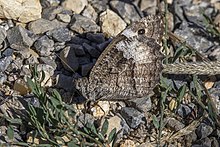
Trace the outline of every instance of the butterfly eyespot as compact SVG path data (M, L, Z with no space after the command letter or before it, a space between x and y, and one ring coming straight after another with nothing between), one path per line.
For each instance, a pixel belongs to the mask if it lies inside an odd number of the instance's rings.
M139 30L138 31L139 36L140 35L145 33L145 29L141 29Z

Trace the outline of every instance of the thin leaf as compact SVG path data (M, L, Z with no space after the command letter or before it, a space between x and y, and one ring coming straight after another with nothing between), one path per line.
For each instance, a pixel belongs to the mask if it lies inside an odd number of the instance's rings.
M108 139L108 143L110 143L115 139L116 135L116 128L114 128L109 134Z
M153 121L153 123L156 129L158 129L160 127L159 122L156 116L154 114L152 117Z
M109 126L109 122L105 119L105 120L102 126L101 130L101 134L104 136L105 135L107 131Z
M10 124L7 129L7 134L8 138L12 140L14 137L14 131L12 126Z
M180 103L185 95L186 91L186 85L182 85L184 86L181 86L178 92L178 96L177 97L178 103Z

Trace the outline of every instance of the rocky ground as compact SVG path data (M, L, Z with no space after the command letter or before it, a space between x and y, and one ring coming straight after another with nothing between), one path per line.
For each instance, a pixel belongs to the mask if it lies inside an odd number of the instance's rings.
M216 0L207 1L203 0L167 0L169 10L165 11L165 2L153 0L130 0L125 1L119 0L40 0L26 0L21 3L14 0L0 1L0 42L1 46L0 59L0 141L1 145L14 145L19 142L20 146L38 144L43 142L48 145L61 145L76 146L85 142L84 146L98 146L92 139L84 136L79 139L73 144L73 136L77 134L60 133L51 133L49 129L52 124L43 122L37 125L45 124L47 133L42 134L33 122L23 122L30 113L26 112L25 101L37 109L42 106L41 100L31 92L31 88L27 84L27 78L33 77L32 66L37 65L38 74L43 70L45 74L41 85L50 93L54 88L60 93L63 103L73 107L75 115L72 121L80 130L88 124L95 124L95 129L99 130L106 118L109 124L104 136L110 136L112 130L116 127L115 146L123 147L168 145L169 146L211 146L216 147L220 146L219 114L220 110L219 76L211 76L198 77L205 83L203 87L196 76L186 76L164 75L155 90L155 95L149 97L127 101L110 101L89 102L83 99L75 90L73 80L77 78L87 76L99 56L113 38L133 22L149 14L157 15L159 10L167 14L168 31L173 32L176 36L168 38L166 55L169 62L196 61L195 50L208 60L220 60L220 12L220 1ZM90 131L83 131L97 139L97 132L93 134ZM105 147L113 144L101 141ZM61 143L55 136L61 134ZM182 42L177 40L182 37ZM48 137L43 136L48 133Z

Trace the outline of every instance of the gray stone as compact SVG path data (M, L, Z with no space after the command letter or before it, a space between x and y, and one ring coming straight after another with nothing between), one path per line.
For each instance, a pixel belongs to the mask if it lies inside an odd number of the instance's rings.
M89 43L91 42L86 39L76 36L75 36L73 37L72 37L70 42L76 44L82 45L84 43Z
M204 123L201 123L197 129L196 128L196 133L199 139L202 139L207 137L213 132L213 128L211 126Z
M71 33L68 28L64 28L62 27L60 28L59 28L49 31L46 33L48 36L52 36L55 41L62 42L70 41L71 39Z
M184 128L186 126L184 124L177 120L178 119L168 117L167 120L167 125L168 127L174 129L172 130L178 131Z
M50 30L56 29L57 28L64 27L67 25L64 23L62 23L56 20L56 19L52 21L44 19L39 19L35 21L29 23L28 28L30 30L34 33L37 34L42 34Z
M14 50L10 48L8 48L4 50L2 54L3 55L7 57L10 56L12 56L14 52Z
M187 21L194 23L197 25L201 26L206 27L206 23L204 23L204 18L203 14L204 14L210 18L211 18L213 13L214 13L214 8L212 7L210 7L210 3L205 1L200 3L195 4L189 3L191 4L186 5L183 7L182 7L184 12L183 12L185 17L187 18ZM201 8L202 9L204 10L202 14L201 12Z
M95 119L94 118L91 114L87 113L83 114L82 114L78 117L77 126L78 126L82 128L83 127L87 124L89 123L90 124L94 124Z
M190 134L186 135L185 134L186 146L191 146L193 142L195 142L197 140L197 136L195 132L195 131L192 132Z
M8 66L10 65L12 61L12 57L10 55L9 57L5 57L0 59L0 72L5 72L3 71L7 70Z
M90 58L86 56L82 56L84 57L79 57L78 60L80 65L91 63Z
M93 21L90 18L86 17L83 16L78 14L74 14L72 17L72 19L70 23L70 29L78 33L83 34L81 33L92 32L98 32L100 31L100 27Z
M207 136L206 138L204 138L200 140L197 140L196 143L195 141L191 147L215 147L217 146L212 146L211 141Z
M71 20L71 19L70 15L66 14L57 14L57 19L63 22L69 23Z
M95 42L99 44L99 43L103 43L105 40L105 36L101 33L95 33L97 34L91 33L87 33L86 36L87 39L93 42Z
M204 37L202 37L202 34L194 34L195 32L199 32L199 30L195 28L191 28L187 26L183 25L180 29L176 29L174 33L179 36L183 37L183 38L186 42L186 43L190 45L196 49L200 52L202 53L203 52L208 52L206 51L210 48L214 45L214 43L208 40Z
M74 44L69 44L72 50L73 49L74 50L76 55L79 56L84 56L86 54L84 50L82 45Z
M104 50L108 45L111 41L111 39L108 40L100 44L96 45L96 48L101 52L105 51Z
M132 128L137 128L139 124L143 122L144 114L135 109L131 107L123 107L121 110L121 114L122 116L126 121L128 125Z
M97 0L90 0L90 2L93 7L97 13L100 13L104 11L108 8L108 0L101 0L103 1Z
M56 77L56 84L55 84L57 88L61 88L69 92L73 92L72 91L74 87L73 82L73 78L69 76L67 76L63 74L58 74Z
M60 58L63 60L61 60L63 65L66 70L71 71L76 71L78 69L79 65L78 59L75 54L75 51L73 49L72 50L70 46L66 47L60 52Z
M43 56L47 56L51 54L51 51L55 50L54 49L54 41L50 39L45 35L43 36L37 40L34 44L34 46L36 50L39 54L39 55Z
M76 14L80 14L81 12L85 7L88 3L87 0L66 0L62 2L62 6L66 9L71 10Z
M2 43L5 39L7 35L6 29L2 27L0 27L0 44L2 44Z
M97 58L98 58L101 53L99 52L101 51L99 51L95 48L86 43L83 43L83 46L85 49L92 57Z
M47 20L51 20L55 19L56 15L62 12L63 10L64 12L64 8L60 6L51 6L53 7L48 7L43 9L42 16L42 18Z
M96 21L98 17L98 15L94 8L89 4L90 5L87 5L82 14L82 15L91 19L94 21Z
M191 108L188 106L184 104L180 104L180 105L177 111L178 115L183 118L188 117L186 116L192 112L192 108Z
M52 66L55 70L57 67L57 65L55 61L54 57L50 56L46 57L40 57L39 59L42 63Z
M112 0L111 2L110 0L110 5L113 10L123 18L126 23L131 24L129 23L137 21L141 18L137 11L138 7L134 7L136 6L130 4L123 1L116 0Z
M152 105L150 97L144 97L142 98L134 99L129 101L128 103L131 103L131 106L137 108L139 111L146 112L150 111L152 107Z
M87 76L89 72L92 68L94 65L94 63L87 63L89 64L85 64L81 65L81 75L83 76Z
M11 48L18 50L25 50L29 49L30 46L32 46L34 40L32 40L32 38L27 35L29 35L27 30L22 27L22 26L19 25L15 27L9 30L8 30L7 34L7 38L9 42Z

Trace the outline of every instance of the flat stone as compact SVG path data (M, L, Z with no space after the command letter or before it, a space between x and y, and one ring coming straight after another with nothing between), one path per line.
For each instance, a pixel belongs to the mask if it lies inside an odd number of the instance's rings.
M92 57L97 58L98 58L101 53L100 51L86 43L83 43L83 46L85 49Z
M91 0L90 2L92 6L98 14L99 13L100 13L106 10L108 6L108 0L100 0L102 1L98 0Z
M69 23L71 20L71 19L70 15L66 14L57 14L57 19L63 22Z
M42 8L39 0L21 0L23 1L15 0L0 0L0 18L12 19L16 21L19 21L25 23L41 18L41 16Z
M191 28L188 26L183 25L181 28L177 29L176 29L174 33L177 35L182 37L186 42L186 43L190 45L196 49L200 52L202 53L203 52L207 52L208 49L214 45L215 44L211 41L210 41L204 37L203 38L202 34L195 34L193 33L200 32L202 31L196 30L196 28Z
M116 0L112 0L111 2L110 0L110 5L113 10L122 17L125 22L129 24L132 22L134 22L140 20L141 18L137 11L138 7L136 7L133 5L129 3L122 1ZM139 12L141 12L140 10Z
M13 88L14 90L19 92L20 95L25 95L30 91L26 83L23 79L19 79L15 81Z
M139 111L146 112L150 111L152 107L152 103L150 97L145 97L136 99L132 100L129 100L129 103L131 103L131 106L137 108Z
M119 132L122 128L121 122L122 120L119 116L115 115L117 116L114 116L108 119L109 124L108 129L106 134L109 135L111 131L115 128L116 128L116 132Z
M43 9L42 16L42 18L47 20L51 20L55 19L56 15L59 14L64 11L64 8L61 6L50 6L52 7L47 7Z
M74 44L69 44L72 50L73 49L74 50L76 55L79 56L84 56L86 54L82 45Z
M30 35L28 34L28 30L27 30L20 26L16 26L14 27L7 32L7 38L9 42L11 48L18 50L28 50L31 45L32 47L32 45L34 41L35 40L31 40L33 39L27 35Z
M102 32L107 34L107 37L117 36L120 32L126 28L127 24L114 12L108 9L107 10L101 13L100 16L101 28Z
M98 15L94 8L89 4L88 4L82 13L82 15L91 19L94 21L96 21L98 17Z
M63 74L58 74L56 77L56 85L55 83L56 87L61 88L67 91L71 92L72 91L74 87L73 82L73 77L67 76Z
M97 34L91 33L87 33L86 36L86 38L92 42L99 43L103 43L105 40L105 36L101 33L95 33Z
M98 32L100 31L100 27L92 20L89 18L78 14L74 14L72 17L72 19L70 23L70 29L78 33L83 34L81 33L92 32Z
M196 128L196 133L198 137L198 139L202 139L209 136L213 131L213 130L212 126L208 125L204 123L201 123L197 129Z
M176 119L174 118L169 118L171 117L167 118L167 125L168 127L174 129L172 130L178 131L184 128L185 126L185 125Z
M69 46L65 48L60 52L60 58L63 60L61 60L63 65L66 70L70 71L74 70L72 71L76 71L78 69L79 65L78 59L75 54L75 51L73 49L72 50L70 46Z
M14 52L15 51L11 48L7 48L3 51L2 55L6 56L7 57L12 56Z
M87 0L66 0L62 2L62 6L66 9L67 9L71 10L77 14L81 13L81 12L88 3Z
M50 30L57 29L55 28L65 27L65 24L61 24L63 23L57 21L57 20L50 21L50 20L43 19L39 19L35 21L29 23L28 28L31 31L36 34L42 34Z
M89 64L85 64L81 65L81 75L83 76L87 76L88 74L91 70L94 65L94 63L87 63Z
M43 56L47 56L51 54L51 51L55 50L54 49L54 41L50 39L45 35L43 36L37 40L34 44L34 46L36 50L39 54L39 55Z
M144 114L135 109L131 107L123 107L121 110L121 114L126 121L128 125L132 128L137 128L140 123L143 122L142 120L144 116Z
M5 39L7 35L6 29L2 27L0 27L0 44L2 44Z
M52 36L55 41L62 42L70 41L71 39L71 33L68 28L60 27L62 28L59 28L52 30L48 32L47 33L48 36Z

